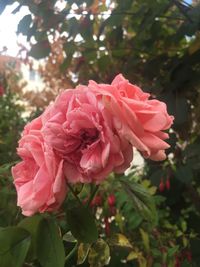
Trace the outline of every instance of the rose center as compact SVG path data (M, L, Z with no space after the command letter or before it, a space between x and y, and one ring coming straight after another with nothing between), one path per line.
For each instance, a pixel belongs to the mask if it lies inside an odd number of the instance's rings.
M91 145L93 143L98 140L99 136L99 131L97 129L93 128L88 128L90 129L85 129L80 131L80 135L81 143L80 148L81 150L87 148L87 146Z

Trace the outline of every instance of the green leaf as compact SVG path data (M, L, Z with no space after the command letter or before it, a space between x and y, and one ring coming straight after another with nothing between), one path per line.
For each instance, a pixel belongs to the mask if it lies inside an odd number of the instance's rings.
M93 244L90 250L88 258L88 261L90 265L90 267L102 267L108 264L110 259L110 249L107 243L102 239L98 239L96 243Z
M79 30L81 35L85 41L92 41L93 39L92 34L93 36L93 22L94 21L90 20L90 15L86 15L82 21L79 26Z
M84 186L82 183L78 183L74 185L73 188L76 195L79 195L81 192Z
M37 42L41 42L47 40L48 36L47 37L47 32L45 31L37 31L34 35L35 39Z
M91 245L92 244L82 243L81 243L78 248L78 255L77 264L79 265L85 262L86 259L88 255Z
M38 232L39 227L40 223L43 218L39 215L36 215L32 217L28 217L22 220L19 224L20 227L26 230L30 233L31 237L31 244L27 255L27 259L34 260L32 259L36 259L36 247Z
M151 183L157 187L159 186L161 178L166 176L166 173L161 169L156 169L155 172L152 173L149 179L150 179Z
M128 248L132 248L132 246L130 242L126 236L122 234L118 233L119 234L114 234L109 240L109 244L115 246L123 247Z
M24 261L28 251L30 244L31 239L30 238L30 234L25 230L18 227L7 227L9 228L1 229L0 232L0 266L3 267L21 267Z
M92 61L96 59L97 57L97 52L95 50L89 49L85 49L84 53L83 54L83 55L86 59L88 61Z
M192 263L187 261L187 259L186 259L181 263L181 267L191 267L192 265L191 266ZM173 267L175 266L173 265L172 265ZM171 267L170 265L169 267Z
M145 232L142 228L138 229L140 230L140 232L143 242L146 252L149 253L150 251L149 236L147 232Z
M30 14L25 16L24 16L20 21L18 25L17 32L17 34L22 33L23 35L27 35L28 31L29 31L31 22L32 22L32 18Z
M175 246L170 248L169 248L167 252L167 256L169 259L173 257L178 251L179 250L179 246Z
M91 243L96 241L98 237L98 233L94 218L90 211L85 207L80 205L77 206L72 208L67 209L66 216L67 214L67 222L71 232L75 238L83 243Z
M34 36L38 37L36 36L37 30L37 24L35 21L32 26L29 30L27 34L27 38L26 38L29 43L31 38L32 36L36 37Z
M142 254L140 251L132 251L128 254L127 259L127 261L131 261L139 258L143 255Z
M124 222L122 214L119 213L119 212L115 215L115 219L116 223L118 226L121 232L123 232L123 230L125 222Z
M102 56L102 57L98 59L98 66L101 71L103 71L109 67L111 63L111 58L109 56L106 55Z
M36 58L34 59L39 59L44 58L48 56L51 50L50 47L48 40L43 40L45 41L38 42L37 44L33 45L29 53L29 56Z
M18 162L13 162L11 163L7 163L3 165L0 166L0 173L1 175L4 174L9 171L12 166Z
M69 37L74 37L74 39L76 35L77 35L79 31L79 25L78 21L75 17L71 17L73 18L68 19L68 29Z
M72 61L73 57L73 55L76 49L76 45L71 41L72 42L68 42L63 45L63 48L66 54L66 57L60 67L61 72L65 72L66 70L70 65Z
M127 193L132 201L132 203L134 207L140 214L143 218L147 220L152 222L153 225L157 224L157 214L155 205L153 197L149 194L148 190L146 190L143 186L139 184L134 181L126 181L128 180L126 176L126 178L127 180L120 179L120 181L124 189Z
M180 96L176 98L175 107L175 123L179 125L182 124L188 120L189 109L189 105L187 99L184 97L180 97ZM180 77L187 77L185 73L182 72L180 75ZM176 78L180 84L180 81L178 79L178 75L176 75ZM188 70L184 71L188 73Z
M65 259L65 254L62 239L59 234L59 229L55 223L52 219L43 219L40 223L38 232L37 243L37 253L38 259L42 267L64 267Z
M65 233L63 237L63 240L67 242L74 243L78 242L77 241L74 237L70 231L66 233Z
M175 173L176 178L180 180L182 182L186 184L188 184L192 181L193 175L192 171L190 167L191 166L186 165L184 166L180 166Z

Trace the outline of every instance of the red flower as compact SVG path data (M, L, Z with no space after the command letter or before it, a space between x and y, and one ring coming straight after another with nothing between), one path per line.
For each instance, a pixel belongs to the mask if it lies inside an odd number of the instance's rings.
M114 194L110 194L108 197L108 202L109 206L114 206L116 202L116 199Z
M102 204L102 197L100 195L96 195L93 199L91 203L91 206L101 206Z
M163 192L165 188L165 185L162 178L159 185L159 191L162 192Z
M165 184L167 190L171 189L170 188L170 179L168 177Z

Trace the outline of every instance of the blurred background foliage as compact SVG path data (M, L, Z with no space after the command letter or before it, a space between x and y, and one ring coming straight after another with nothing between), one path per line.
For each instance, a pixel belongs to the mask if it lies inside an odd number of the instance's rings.
M45 93L46 100L39 105L35 102L34 111L40 112L58 93L60 89L73 87L78 84L87 84L89 79L104 83L110 83L117 73L121 73L128 79L167 104L169 113L176 118L170 134L168 156L167 160L158 163L146 160L144 166L132 167L131 174L127 177L110 177L106 183L101 186L98 193L91 204L91 209L97 215L98 228L103 239L94 247L79 245L78 262L85 266L104 266L112 255L109 266L172 267L200 266L200 125L200 1L162 0L106 0L78 0L58 1L40 0L30 1L26 0L16 1L0 1L0 13L8 5L18 1L18 6L12 13L17 13L22 6L27 6L31 13L23 17L18 26L18 34L23 34L31 46L30 51L26 51L26 63L30 65L31 58L41 61L40 72L46 86L39 96L41 99ZM21 96L20 90L11 90L9 82L12 78L12 85L16 86L19 77L6 66L0 75L0 214L0 227L14 225L22 219L16 207L15 196L9 171L10 163L16 160L16 146L22 127L29 118L25 115L25 107L19 100ZM61 212L55 215L63 235L69 229ZM71 239L65 234L63 238L65 249L69 250ZM150 200L152 195L157 208L157 220ZM46 266L36 259L33 264L23 266ZM72 257L68 266L75 266L76 257ZM88 260L83 263L84 259L89 253ZM84 200L84 189L80 196ZM31 118L37 115L32 113Z

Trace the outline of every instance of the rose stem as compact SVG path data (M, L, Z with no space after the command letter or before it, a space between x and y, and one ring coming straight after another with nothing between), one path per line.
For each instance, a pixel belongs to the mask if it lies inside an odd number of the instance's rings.
M76 251L78 247L78 242L77 242L74 247L65 258L65 262L69 260L74 254Z
M96 185L93 191L93 193L92 191L89 199L87 203L87 207L89 207L94 197L98 190L99 186L100 185Z
M68 183L67 184L67 185L72 193L79 203L81 206L82 204L82 203L78 196L74 191L72 186Z

